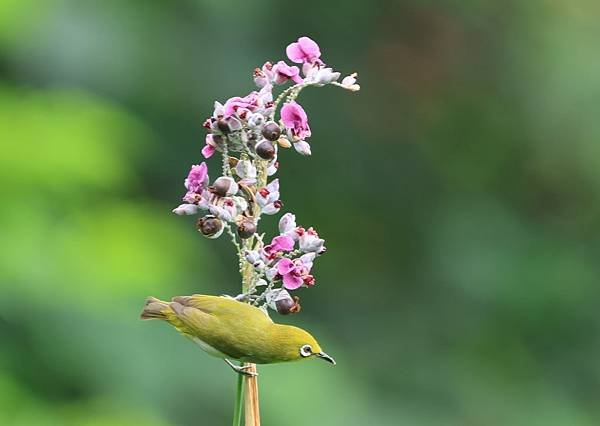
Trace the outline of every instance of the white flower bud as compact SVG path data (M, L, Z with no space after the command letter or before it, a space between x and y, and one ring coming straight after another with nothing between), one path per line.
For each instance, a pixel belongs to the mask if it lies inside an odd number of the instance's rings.
M290 213L286 213L280 218L279 225L279 230L280 234L284 235L294 231L297 226L296 223L296 218L294 214Z
M341 74L338 72L333 72L332 68L322 68L315 74L314 78L316 83L323 85L328 84L339 79Z
M181 216L186 215L193 215L198 213L200 209L197 205L193 204L181 204L181 205L171 211L174 213Z
M309 144L305 141L301 140L302 141L295 142L293 145L296 151L302 155L306 156L310 156L311 154L311 148Z
M235 168L236 172L240 178L244 179L248 181L255 181L257 176L257 172L256 168L250 160L242 160L237 163Z

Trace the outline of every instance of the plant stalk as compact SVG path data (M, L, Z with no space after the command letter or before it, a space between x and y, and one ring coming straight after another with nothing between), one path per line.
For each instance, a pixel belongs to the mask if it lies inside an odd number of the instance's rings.
M240 374L238 374L236 397L233 420L233 426L242 426L242 409L243 405L244 385L244 377Z
M260 413L259 408L258 387L257 376L248 377L245 378L245 401L244 405L245 417L245 426L260 426ZM255 374L257 371L256 365L247 363L246 365L251 367L246 370Z

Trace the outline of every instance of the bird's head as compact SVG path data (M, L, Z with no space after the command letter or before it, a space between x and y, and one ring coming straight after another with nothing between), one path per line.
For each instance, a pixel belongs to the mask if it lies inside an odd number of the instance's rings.
M323 351L314 337L306 331L296 327L290 326L281 326L282 328L281 339L280 344L285 347L285 351L289 360L298 360L314 358L322 359L335 365L336 363L334 359Z

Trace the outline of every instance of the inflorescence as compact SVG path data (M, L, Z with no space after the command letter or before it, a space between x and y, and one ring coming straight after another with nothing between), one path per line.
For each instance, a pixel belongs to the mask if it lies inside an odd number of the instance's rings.
M262 214L271 215L279 213L283 206L280 196L278 179L268 179L276 173L279 166L278 150L292 147L299 153L306 156L311 155L311 147L306 140L311 134L306 112L296 99L303 89L310 86L334 85L352 91L359 91L355 72L339 81L340 75L322 61L320 49L316 42L303 36L286 48L288 59L302 66L289 66L282 60L275 64L268 62L254 70L254 81L260 89L242 97L232 97L224 103L215 102L213 114L203 123L208 132L202 154L207 160L217 152L222 155L221 175L210 184L207 163L192 166L184 184L187 191L183 198L184 202L172 211L179 215L193 215L203 212L209 213L197 220L198 232L209 238L217 238L225 232L230 236L238 254L240 270L244 278L244 293L237 297L259 306L267 306L283 314L294 313L300 311L299 298L290 296L289 291L316 284L311 272L314 260L326 251L324 241L312 227L307 229L297 225L295 215L287 212L279 220L279 234L266 244L263 235L258 233L258 225ZM291 83L274 99L273 88Z

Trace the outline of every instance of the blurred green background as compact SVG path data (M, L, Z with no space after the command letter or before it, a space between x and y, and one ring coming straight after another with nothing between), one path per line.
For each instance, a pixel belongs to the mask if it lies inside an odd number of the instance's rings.
M240 285L228 240L203 240L194 229L194 219L171 215L183 192L182 182L191 164L199 163L204 134L201 123L212 111L212 102L254 90L250 72L266 60L284 59L285 46L305 34L320 42L324 60L346 74L357 70L363 90L356 94L330 88L306 90L299 99L311 117L313 157L306 159L289 150L281 155L282 198L301 224L315 226L327 240L328 253L315 264L317 287L300 291L304 309L300 315L277 319L309 328L338 360L336 369L320 362L262 367L259 381L264 425L600 425L600 117L600 7L597 1L302 1L151 1L1 0L0 11L0 425L229 425L236 377L221 361L207 356L164 324L138 321L144 297L199 293L236 294Z

